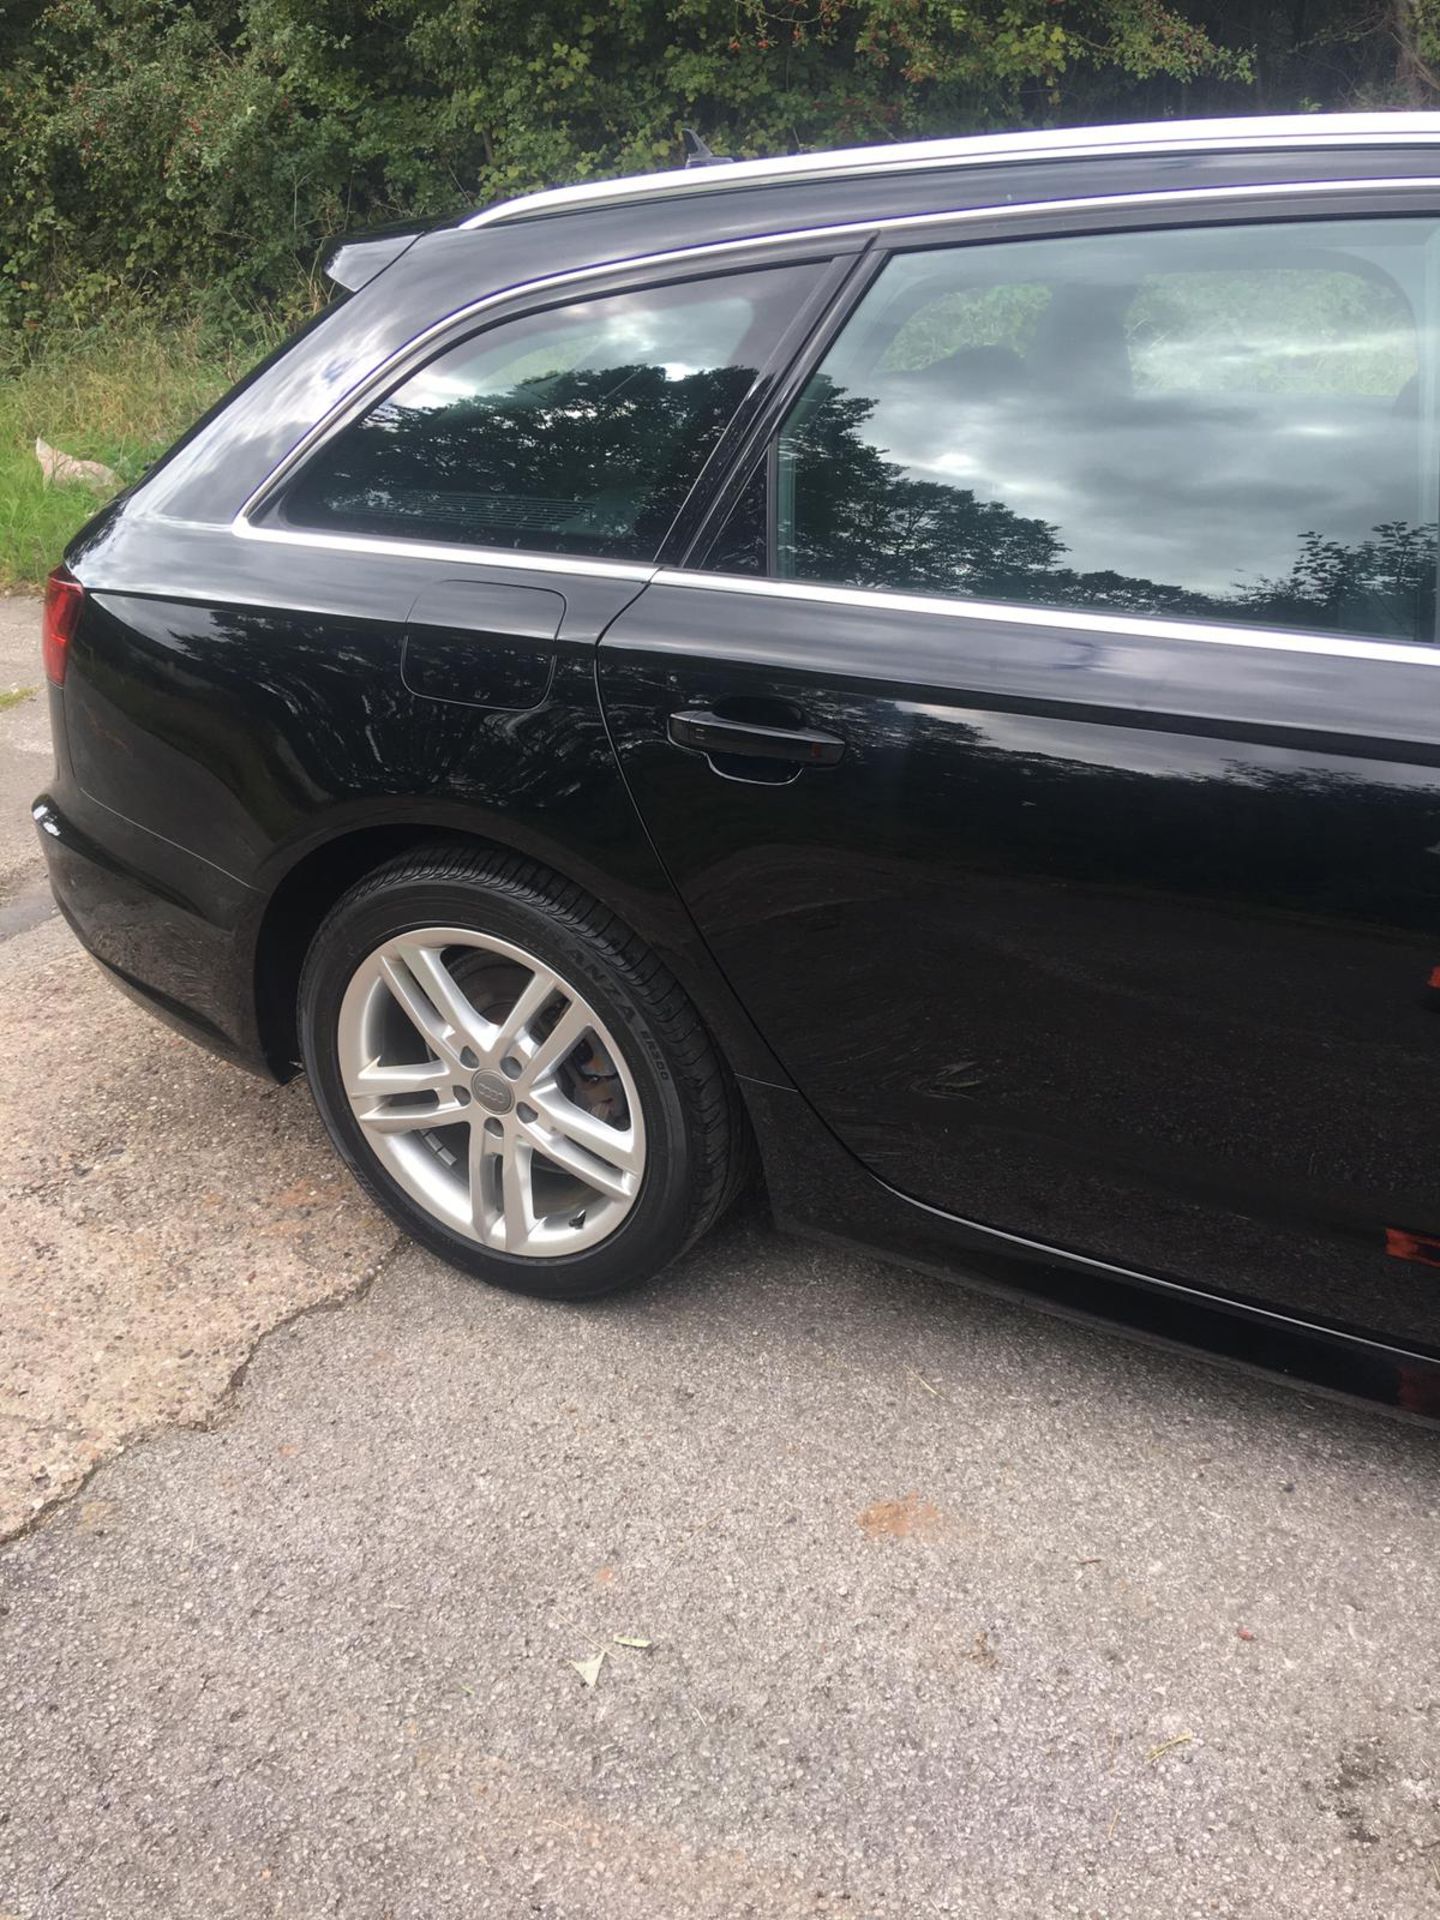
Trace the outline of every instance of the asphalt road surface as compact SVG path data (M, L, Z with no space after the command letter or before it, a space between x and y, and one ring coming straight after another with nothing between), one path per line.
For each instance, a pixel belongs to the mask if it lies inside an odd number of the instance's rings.
M403 1246L334 1172L300 1086L274 1091L207 1060L116 997L47 909L25 808L46 775L43 700L0 713L0 1524L0 1920L340 1915L365 1920L543 1916L548 1920L914 1919L919 1916L1412 1916L1440 1914L1440 1590L1436 1436L776 1236L752 1207L655 1287L580 1310L490 1294ZM0 689L36 685L33 606L0 600Z

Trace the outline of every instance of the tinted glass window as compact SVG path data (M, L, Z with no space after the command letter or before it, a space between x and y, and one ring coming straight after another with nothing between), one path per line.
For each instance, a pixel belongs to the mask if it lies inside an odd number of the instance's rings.
M594 299L499 325L444 353L398 387L310 461L284 503L287 520L301 525L487 546L651 560L701 467L819 269L786 267Z
M890 261L807 388L780 437L777 488L778 569L792 578L1050 605L1425 639L1433 638L1440 447L1435 371L1440 222L1403 218L1090 236L915 252Z
M747 478L742 478L729 510L698 563L706 570L733 573L765 574L767 567L767 520L769 493L769 468L763 461Z

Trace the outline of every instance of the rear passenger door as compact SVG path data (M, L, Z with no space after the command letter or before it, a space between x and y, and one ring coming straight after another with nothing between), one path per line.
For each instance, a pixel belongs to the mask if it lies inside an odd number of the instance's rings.
M1415 1344L1440 1344L1440 1034L1431 1005L1440 976L1440 652L1433 647L1440 438L1436 388L1440 223L1431 211L1344 196L1306 221L1210 213L1209 222L957 242L932 230L885 259L737 480L734 509L684 567L662 574L609 629L600 648L602 697L632 793L682 894L780 1060L858 1159L903 1194L986 1226Z

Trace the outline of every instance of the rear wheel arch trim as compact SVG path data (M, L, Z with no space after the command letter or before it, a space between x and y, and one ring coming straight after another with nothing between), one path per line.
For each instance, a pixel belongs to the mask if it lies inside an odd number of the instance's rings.
M326 914L346 891L389 861L431 845L526 859L566 884L581 888L654 952L691 998L719 1053L737 1078L758 1078L782 1087L790 1084L708 952L662 869L655 892L620 881L587 861L579 863L549 842L507 839L446 819L419 819L413 816L361 822L338 828L290 849L291 856L259 891L248 942L250 990L260 1048L273 1076L283 1082L298 1072L299 1051L295 1020L295 995L306 952ZM296 922L287 927L284 913L293 901L304 907Z

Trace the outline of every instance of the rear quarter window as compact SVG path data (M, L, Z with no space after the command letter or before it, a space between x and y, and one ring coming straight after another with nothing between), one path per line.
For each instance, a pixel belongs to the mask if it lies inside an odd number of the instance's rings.
M447 350L400 384L311 458L283 501L284 520L295 527L647 562L654 557L699 471L821 270L807 264L756 271L585 300L498 324Z

